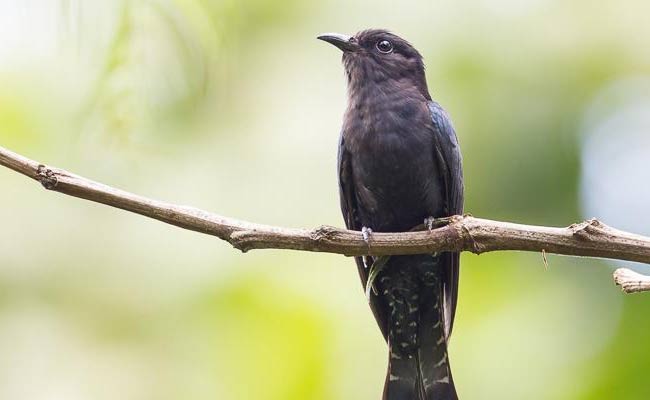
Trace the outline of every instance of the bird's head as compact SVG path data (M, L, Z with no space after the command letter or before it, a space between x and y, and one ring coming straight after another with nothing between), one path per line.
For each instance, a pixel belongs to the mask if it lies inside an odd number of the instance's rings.
M367 85L396 85L400 87L408 86L417 88L426 98L430 99L426 82L423 59L421 55L409 42L386 30L372 29L362 31L352 36L334 33L321 34L318 39L328 42L343 51L343 62L350 87L358 88Z

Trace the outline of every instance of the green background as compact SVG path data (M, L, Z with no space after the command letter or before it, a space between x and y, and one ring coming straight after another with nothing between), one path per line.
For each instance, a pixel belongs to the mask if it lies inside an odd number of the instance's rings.
M476 216L527 223L563 226L596 215L615 227L648 233L650 156L647 113L650 93L650 4L645 0L601 1L527 0L404 2L227 0L89 1L27 0L0 2L0 145L35 159L138 194L261 223L291 227L341 226L335 168L338 135L346 96L339 51L314 38L323 31L353 32L370 27L387 27L407 38L424 54L431 94L452 114L465 159L466 210ZM241 254L224 242L117 210L48 192L16 173L0 168L0 399L379 399L388 353L367 305L352 259L336 255L264 250ZM650 399L650 295L623 296L611 281L611 271L623 263L550 256L546 271L541 254L509 252L462 256L460 300L450 355L459 395L464 399Z

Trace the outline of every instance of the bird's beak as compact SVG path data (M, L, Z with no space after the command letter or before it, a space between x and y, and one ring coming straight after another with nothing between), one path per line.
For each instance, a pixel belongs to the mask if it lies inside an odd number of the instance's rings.
M345 52L351 52L355 51L359 49L359 45L353 37L347 35L335 33L326 33L318 36L317 38L333 45Z

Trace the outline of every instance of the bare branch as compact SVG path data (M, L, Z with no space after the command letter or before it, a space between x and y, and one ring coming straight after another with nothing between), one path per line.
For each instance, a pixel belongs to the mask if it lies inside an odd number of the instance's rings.
M538 252L577 256L597 257L650 263L650 238L614 229L595 219L589 220L563 228L524 225L463 216L450 217L444 226L431 230L395 233L372 233L369 247L360 232L324 226L311 230L292 228L282 228L231 219L191 207L175 205L147 198L107 186L53 167L49 167L0 147L0 164L40 182L46 189L133 212L183 228L218 237L244 252L254 249L285 249L334 253L352 256L372 254L377 256L430 253L444 251L470 251L477 254L485 252L509 250ZM616 282L627 292L650 291L650 277L625 274L617 272Z

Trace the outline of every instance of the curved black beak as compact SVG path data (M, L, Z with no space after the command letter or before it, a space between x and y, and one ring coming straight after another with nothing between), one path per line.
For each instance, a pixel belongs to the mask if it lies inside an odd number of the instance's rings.
M356 51L359 47L359 46L355 38L347 35L335 33L326 33L318 36L317 38L333 45L345 52Z

